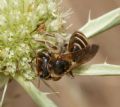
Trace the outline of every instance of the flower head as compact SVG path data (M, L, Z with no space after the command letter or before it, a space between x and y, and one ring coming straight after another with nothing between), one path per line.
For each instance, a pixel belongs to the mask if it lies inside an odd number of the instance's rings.
M13 0L7 1L9 0L3 0L0 4L0 30L0 72L1 72L8 76L15 76L16 73L18 73L22 75L27 79L32 79L35 77L35 73L32 68L30 64L31 61L34 56L35 58L35 52L40 48L40 44L35 41L34 38L37 35L39 39L43 39L46 38L43 32L58 32L62 29L63 23L63 19L61 15L59 14L57 2L56 0ZM40 34L38 34L38 31L36 31L32 33L31 32L35 30L38 24L41 24L41 22L44 26L41 27Z

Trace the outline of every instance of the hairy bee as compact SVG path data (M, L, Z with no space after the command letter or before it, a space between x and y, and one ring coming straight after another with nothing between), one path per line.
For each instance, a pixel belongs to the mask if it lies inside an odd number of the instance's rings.
M95 44L89 44L85 36L81 32L75 31L70 38L69 43L64 45L66 46L65 47L61 47L66 49L65 52L61 52L57 53L49 52L50 51L39 52L37 53L36 62L36 69L40 78L47 80L49 80L51 79L55 81L59 80L65 74L71 74L69 75L73 76L72 70L76 67L87 62L93 58L96 54L98 50L99 46Z

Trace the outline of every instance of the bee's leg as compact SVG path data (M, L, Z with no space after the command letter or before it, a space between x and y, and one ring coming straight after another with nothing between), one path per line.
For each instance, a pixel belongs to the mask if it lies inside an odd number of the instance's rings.
M69 71L69 73L73 78L74 76L72 71Z
M70 70L67 74L71 76L73 79L74 77L72 70Z
M61 79L61 77L52 77L53 82L54 81L57 81Z

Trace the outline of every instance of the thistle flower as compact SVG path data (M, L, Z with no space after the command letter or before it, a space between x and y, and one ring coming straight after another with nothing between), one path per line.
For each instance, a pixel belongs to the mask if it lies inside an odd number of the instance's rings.
M68 14L69 12L68 10L67 13L61 13L59 10L59 2L56 0L3 0L1 1L0 2L0 86L6 85L5 86L0 104L0 107L2 107L3 100L5 95L5 91L6 91L9 78L15 79L26 91L36 103L38 106L47 107L56 107L56 106L51 100L47 98L47 94L39 91L31 82L35 77L35 73L30 64L31 60L35 57L36 53L36 51L46 47L36 42L35 39L43 40L47 40L53 43L55 43L58 39L56 38L46 37L46 33L62 35L67 35L63 26L66 22L64 19ZM117 25L120 24L120 9L117 9L101 17L94 20L90 20L90 17L88 23L80 29L78 30L83 32L88 38L93 36ZM79 68L75 70L74 70L77 75L88 75L92 74L99 75L120 74L119 70L120 68L119 66L114 66L106 64L100 64L102 65L84 66ZM108 70L112 70L110 72L104 73ZM115 71L119 71L117 73L113 72ZM97 74L97 68L99 72ZM85 72L80 72L83 70ZM103 67L102 71L100 68L102 68Z
M9 0L11 1L4 0L4 1L0 3L1 6L0 11L1 15L0 16L0 61L0 72L5 74L6 75L15 76L17 72L18 73L21 74L26 80L33 79L35 76L35 72L33 72L29 63L34 55L35 57L35 52L33 52L33 50L35 51L40 48L40 44L36 43L34 39L33 39L35 36L36 35L39 37L43 37L42 39L46 38L45 37L44 33L42 35L33 32L33 34L30 33L36 28L39 23L44 23L45 29L45 31L44 32L58 32L62 29L63 23L63 19L61 15L59 14L57 2L56 0L15 0L17 1Z
M64 31L63 25L63 21L64 22L62 14L59 13L59 2L56 0L2 0L4 1L0 1L0 50L0 82L2 87L6 83L8 83L9 78L13 78L19 81L22 86L25 87L34 87L32 88L25 88L29 94L34 93L32 96L34 101L38 102L38 105L42 105L43 103L44 107L46 105L40 96L40 95L46 99L49 103L51 103L52 107L54 107L54 104L48 99L44 93L40 93L31 83L30 80L33 80L36 76L35 72L31 66L30 62L35 56L36 51L42 48L46 47L36 42L35 39L37 36L37 39L42 40L47 39L45 33L56 33ZM2 106L3 101L6 89L6 86L5 88L2 99L1 98L0 106ZM35 100L37 97L36 98L33 96L39 96L39 98L40 100L41 98L41 104L40 103L39 101ZM39 24L43 25L39 30L41 31L36 30ZM53 37L50 41L55 41ZM18 78L23 77L20 79ZM24 83L29 82L26 84Z

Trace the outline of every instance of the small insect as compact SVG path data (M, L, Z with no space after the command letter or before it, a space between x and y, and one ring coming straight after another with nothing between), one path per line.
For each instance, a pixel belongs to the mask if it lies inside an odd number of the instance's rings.
M64 45L65 46L60 48L62 49L63 47L65 51L61 52L63 51L57 53L51 52L47 50L43 52L39 52L37 53L36 62L36 68L37 72L40 77L41 78L47 80L52 80L56 81L60 79L63 75L68 74L72 76L73 78L73 75L72 70L77 67L91 60L96 54L98 50L99 46L95 44L89 44L85 36L81 32L75 31L70 38L69 43Z
M40 23L39 21L39 25L38 23L36 27L30 34L32 34L34 32L40 33L44 33L46 31L45 22L41 21Z

